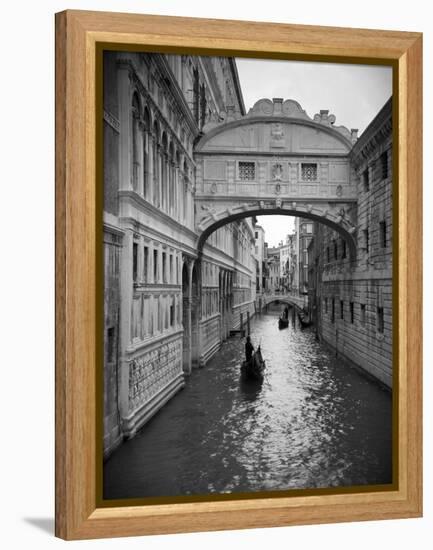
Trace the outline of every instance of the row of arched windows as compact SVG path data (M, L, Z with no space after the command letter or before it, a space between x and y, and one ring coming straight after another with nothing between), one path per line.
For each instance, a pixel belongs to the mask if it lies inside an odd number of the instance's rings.
M192 200L188 191L190 172L188 163L182 152L175 147L174 137L170 135L170 130L165 129L159 121L155 119L152 125L152 117L147 105L143 109L138 92L134 92L132 97L131 114L131 177L132 189L154 205L180 221L185 222L190 218L192 211Z

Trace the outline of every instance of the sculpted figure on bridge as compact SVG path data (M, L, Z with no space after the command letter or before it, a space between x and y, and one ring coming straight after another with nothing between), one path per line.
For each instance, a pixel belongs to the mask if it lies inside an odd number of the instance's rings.
M283 168L281 164L279 163L277 163L273 165L272 170L272 177L274 181L280 181L282 180L283 172Z

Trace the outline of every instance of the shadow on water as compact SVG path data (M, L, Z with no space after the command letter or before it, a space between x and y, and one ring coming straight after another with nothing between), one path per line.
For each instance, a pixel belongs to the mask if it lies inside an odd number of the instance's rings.
M249 401L253 401L257 400L262 390L263 380L248 379L241 375L239 381L239 387L240 393L243 399Z

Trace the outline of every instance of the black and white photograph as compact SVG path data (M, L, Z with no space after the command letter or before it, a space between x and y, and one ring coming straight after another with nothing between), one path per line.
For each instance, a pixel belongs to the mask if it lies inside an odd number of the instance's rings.
M294 491L372 487L385 490L393 484L393 126L393 74L390 66L104 50L103 58L103 261L104 265L103 372L103 500L207 497L230 494L248 497Z

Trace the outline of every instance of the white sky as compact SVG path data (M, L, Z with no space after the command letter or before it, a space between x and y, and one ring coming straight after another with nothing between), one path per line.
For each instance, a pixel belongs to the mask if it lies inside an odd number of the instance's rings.
M311 118L323 108L336 116L335 126L343 125L350 129L357 128L361 134L392 94L392 68L383 66L376 66L309 62L268 60L237 58L236 61L246 109L247 113L258 99L278 97L297 100ZM271 246L276 246L294 227L294 218L285 216L260 216L257 221L265 230L266 242Z

